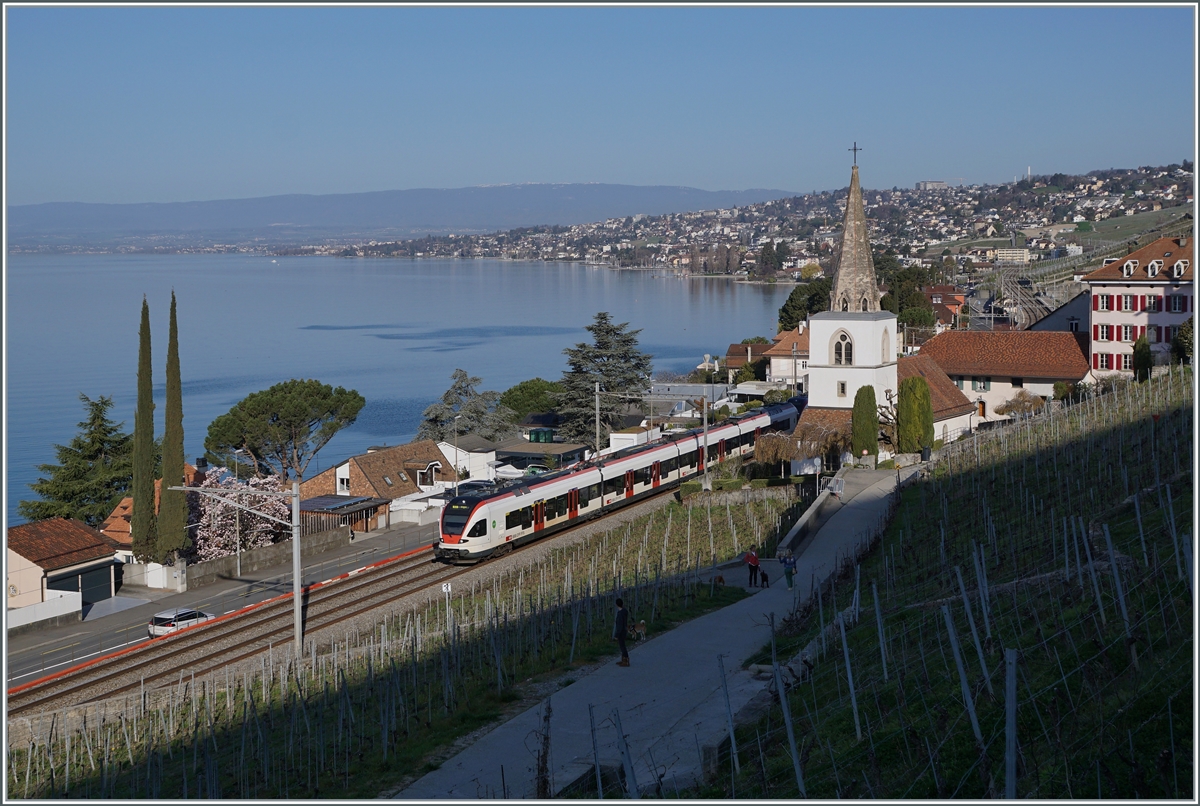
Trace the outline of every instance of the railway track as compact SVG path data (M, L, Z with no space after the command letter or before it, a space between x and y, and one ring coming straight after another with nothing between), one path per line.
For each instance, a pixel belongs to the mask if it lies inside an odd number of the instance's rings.
M176 677L182 670L201 675L265 652L274 644L288 644L293 634L291 594L285 595L163 638L153 639L73 669L9 690L9 717L40 711L70 707L158 685L164 680ZM470 568L432 564L432 553L427 549L416 556L392 560L334 581L309 586L304 592L304 628L306 637L427 589L467 572Z

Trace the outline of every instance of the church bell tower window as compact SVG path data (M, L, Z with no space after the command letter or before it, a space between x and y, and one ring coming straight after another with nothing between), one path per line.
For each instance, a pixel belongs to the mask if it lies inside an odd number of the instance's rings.
M841 308L842 312L848 312L848 306L849 304L847 299L843 298L842 301Z
M868 303L865 297L861 301L861 312L867 312L868 308Z
M833 356L835 365L853 365L853 349L852 342L849 336L843 332L838 337L834 344Z

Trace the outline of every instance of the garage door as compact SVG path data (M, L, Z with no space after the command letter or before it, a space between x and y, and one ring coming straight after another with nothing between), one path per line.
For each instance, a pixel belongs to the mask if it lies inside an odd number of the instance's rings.
M111 597L111 587L110 568L106 566L101 568L86 572L81 575L81 581L82 599L84 604L91 604Z

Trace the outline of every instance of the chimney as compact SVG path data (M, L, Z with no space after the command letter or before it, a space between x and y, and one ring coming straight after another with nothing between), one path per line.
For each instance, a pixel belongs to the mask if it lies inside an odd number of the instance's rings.
M1184 247L1188 245L1188 237L1182 237L1178 239L1179 246Z

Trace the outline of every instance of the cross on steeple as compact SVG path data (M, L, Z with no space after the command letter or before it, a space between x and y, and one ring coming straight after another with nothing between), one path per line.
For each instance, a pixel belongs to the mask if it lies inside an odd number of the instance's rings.
M854 164L856 164L857 151L864 150L857 147L857 144L855 140L853 149L847 149L854 152Z

